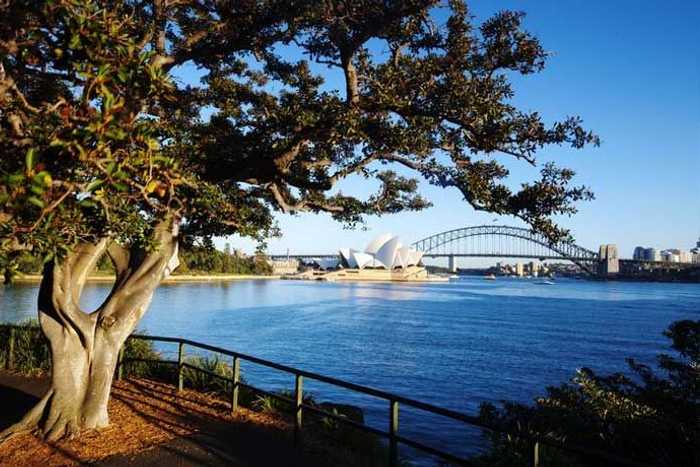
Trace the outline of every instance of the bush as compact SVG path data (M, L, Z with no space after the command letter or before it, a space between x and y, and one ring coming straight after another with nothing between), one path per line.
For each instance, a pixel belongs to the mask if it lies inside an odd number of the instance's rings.
M129 377L144 378L168 383L172 384L177 378L177 369L174 365L167 363L148 362L136 361L128 361L134 359L140 359L162 361L163 359L160 353L155 350L152 341L140 339L131 338L126 341L124 349L123 357L126 362L123 369L123 374Z
M672 466L700 466L700 321L687 321L674 322L663 334L672 340L671 348L678 353L673 356L662 354L658 358L659 375L650 367L628 359L631 375L618 373L603 377L586 368L579 370L570 383L548 388L546 396L537 400L535 407L506 402L500 409L488 403L481 407L480 417L484 422L520 433L563 440L614 454L621 457L655 465ZM480 459L487 465L518 466L526 464L532 446L513 437L497 433L487 433L487 437L491 443L491 451ZM600 461L573 457L560 450L553 450L551 465L600 465Z
M18 325L20 329L14 328L13 370L29 374L39 374L47 372L50 368L50 353L48 342L40 330L37 320L28 320ZM7 368L9 355L9 347L11 328L7 326L0 326L0 368Z

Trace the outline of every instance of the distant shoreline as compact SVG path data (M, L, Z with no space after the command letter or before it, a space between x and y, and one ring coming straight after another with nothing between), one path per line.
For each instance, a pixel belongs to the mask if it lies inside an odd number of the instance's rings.
M196 275L173 275L163 280L161 284L184 283L209 282L236 281L237 280L254 280L279 279L281 275L264 275L242 274L208 274ZM20 275L13 280L18 283L38 283L42 280L42 275ZM112 275L97 275L95 276L89 276L87 282L108 283L113 283L116 277Z

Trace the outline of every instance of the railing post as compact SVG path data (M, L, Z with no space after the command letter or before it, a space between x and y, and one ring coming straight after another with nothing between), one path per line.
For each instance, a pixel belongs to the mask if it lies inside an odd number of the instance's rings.
M399 465L399 461L398 442L395 436L398 434L399 420L399 406L398 402L394 400L390 400L389 427L389 464L391 467L395 467Z
M121 347L118 353L117 362L117 380L122 380L123 378L124 355L125 349L126 344L127 346L126 340Z
M532 463L533 467L540 467L540 453L539 442L535 442L533 448L533 454Z
M14 358L15 336L15 327L10 327L9 341L8 356L7 354L6 369L9 370L14 370Z
M238 356L234 356L233 359L233 367L232 365L233 377L232 390L231 411L234 415L238 408L239 389L240 377L240 360Z
M184 364L185 348L185 344L182 342L180 342L178 352L178 392L183 390L184 382L184 375L183 371L184 369L183 362Z
M302 417L303 389L303 377L296 373L295 378L294 417L294 442L296 446L301 444Z

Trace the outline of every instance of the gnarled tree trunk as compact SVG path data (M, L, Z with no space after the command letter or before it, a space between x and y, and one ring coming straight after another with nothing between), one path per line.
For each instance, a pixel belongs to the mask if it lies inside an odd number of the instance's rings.
M72 435L83 429L101 428L109 424L107 408L119 350L145 313L161 280L177 267L177 221L168 220L160 222L154 231L155 247L150 252L138 247L125 248L109 238L104 238L95 243L80 244L64 259L48 263L45 268L39 292L39 323L50 344L52 364L51 388L35 407L17 424L0 433L0 442L19 432L38 429L50 440ZM108 254L115 267L116 279L113 289L100 307L91 313L84 313L78 305L87 277L103 254Z

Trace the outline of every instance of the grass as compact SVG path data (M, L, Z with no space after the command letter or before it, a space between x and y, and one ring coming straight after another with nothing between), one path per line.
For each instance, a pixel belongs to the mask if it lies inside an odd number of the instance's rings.
M10 369L27 374L42 374L48 372L50 368L50 354L48 342L39 328L37 320L28 320L18 325L20 329L11 330L11 328L4 326L0 326L0 368L5 369ZM12 362L10 362L9 351L11 334L13 334L13 345Z

